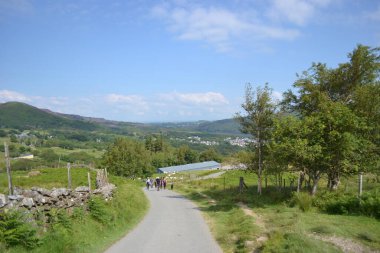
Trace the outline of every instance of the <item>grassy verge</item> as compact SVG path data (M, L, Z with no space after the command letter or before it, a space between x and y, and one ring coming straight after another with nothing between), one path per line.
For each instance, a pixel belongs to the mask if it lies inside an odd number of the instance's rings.
M116 241L122 237L140 221L148 210L148 202L144 194L141 189L141 183L117 177L110 177L110 181L116 185L117 189L112 199L106 202L102 199L94 197L90 208L76 208L70 211L64 210L63 211L55 210L50 211L49 216L49 222L44 224L38 219L36 224L37 236L40 240L40 246L33 249L27 249L20 247L5 248L5 245L0 243L0 251L8 253L21 252L33 252L37 253L44 252L102 252ZM65 183L60 181L57 174L60 169L47 169L46 175L42 174L33 178L33 182L25 183L26 186L31 185L35 185L48 188L54 181L59 184L54 187L60 187L59 183ZM46 179L48 184L42 184Z
M259 248L264 252L341 252L341 249L331 243L325 242L318 239L313 235L324 236L336 236L375 250L380 250L380 221L374 218L362 216L332 215L326 214L313 207L306 212L301 211L299 207L291 207L292 194L289 188L280 192L274 184L270 184L261 197L257 195L256 182L257 178L253 175L240 171L229 171L217 179L213 179L178 183L176 189L198 203L211 225L211 229L215 237L225 252L252 252L252 248ZM260 223L264 223L264 226L258 226L256 219L243 213L237 206L238 203L245 203L260 219ZM243 176L248 188L241 195L237 190L240 175ZM256 240L264 235L269 239L261 246Z

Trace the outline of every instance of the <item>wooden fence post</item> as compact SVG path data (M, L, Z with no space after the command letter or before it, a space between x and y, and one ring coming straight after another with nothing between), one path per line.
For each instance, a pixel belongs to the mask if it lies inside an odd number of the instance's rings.
M6 167L8 179L8 185L9 195L13 195L13 188L11 172L10 159L9 155L9 151L8 146L6 142L4 142L5 158Z
M301 192L300 191L301 176L301 171L299 174L297 186L297 193Z
M88 172L87 176L88 174L88 183L89 191L91 194L91 179L90 172Z
M363 172L360 172L359 175L359 198L362 194L362 186L363 176Z
M247 190L249 188L247 186L244 182L244 178L242 177L240 177L239 182L239 192L242 193L243 192L243 188L244 186Z
M70 163L67 163L67 167L68 179L68 189L71 189L72 185L71 174L71 170L70 172L71 167Z

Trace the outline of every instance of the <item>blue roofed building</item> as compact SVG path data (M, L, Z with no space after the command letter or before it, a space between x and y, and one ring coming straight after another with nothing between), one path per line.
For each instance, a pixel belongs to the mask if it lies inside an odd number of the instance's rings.
M197 170L208 170L219 169L221 168L221 164L214 161L207 161L205 162L195 163L182 165L174 166L159 168L157 170L158 173L169 173L186 171Z

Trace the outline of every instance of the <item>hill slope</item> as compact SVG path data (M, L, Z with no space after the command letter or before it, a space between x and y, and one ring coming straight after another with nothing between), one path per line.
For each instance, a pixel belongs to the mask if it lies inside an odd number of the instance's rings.
M182 122L176 123L136 123L116 121L99 118L86 117L77 115L57 113L46 109L40 109L24 103L16 102L7 102L0 105L0 127L23 129L77 129L90 131L98 129L106 129L118 132L122 131L127 132L132 132L155 133L166 130L183 133L195 133L197 132L211 134L240 135L239 125L234 119L227 119L215 121Z
M48 112L24 103L16 102L9 102L0 104L0 127L5 127L23 129L32 129L39 128L43 129L60 128L68 128L86 130L94 130L99 127L94 123L78 120L74 120L62 117Z

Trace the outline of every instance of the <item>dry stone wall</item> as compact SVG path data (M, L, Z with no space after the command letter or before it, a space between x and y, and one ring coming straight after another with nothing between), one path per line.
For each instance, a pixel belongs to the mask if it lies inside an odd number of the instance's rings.
M103 196L106 200L110 199L115 188L115 185L109 183L91 192L88 186L80 186L72 190L64 188L54 188L50 190L37 187L33 187L29 189L14 188L14 195L8 195L0 194L0 210L11 209L27 209L31 211L49 211L54 208L64 209L86 205L89 199L91 194L98 194Z

